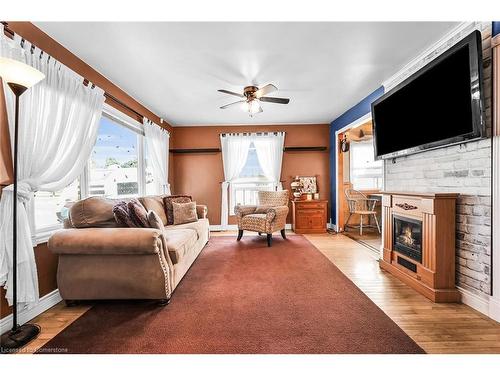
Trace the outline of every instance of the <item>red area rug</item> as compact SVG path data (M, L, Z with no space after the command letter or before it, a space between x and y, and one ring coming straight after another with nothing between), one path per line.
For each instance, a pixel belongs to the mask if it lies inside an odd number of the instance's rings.
M292 235L286 240L276 237L271 248L267 247L264 237L244 237L240 243L231 237L213 237L173 294L170 305L162 308L151 302L139 301L99 302L80 318L44 346L40 352L52 351L60 353L62 349L70 353L425 353L422 349L408 336L322 254L302 236Z

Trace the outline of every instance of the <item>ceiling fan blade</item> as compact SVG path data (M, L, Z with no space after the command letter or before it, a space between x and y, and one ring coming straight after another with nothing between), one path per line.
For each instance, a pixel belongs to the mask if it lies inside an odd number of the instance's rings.
M237 101L220 107L220 109L225 109L232 106L246 102L246 100L239 100L241 101Z
M291 99L286 98L268 97L260 97L259 100L263 102L267 102L281 104L288 104L290 100Z
M277 87L272 84L267 84L269 85L264 86L255 92L254 95L256 98L260 98L267 94L278 90Z
M218 89L220 90L216 90L219 92L231 95L237 96L242 98L246 97L244 95L230 91L222 89Z

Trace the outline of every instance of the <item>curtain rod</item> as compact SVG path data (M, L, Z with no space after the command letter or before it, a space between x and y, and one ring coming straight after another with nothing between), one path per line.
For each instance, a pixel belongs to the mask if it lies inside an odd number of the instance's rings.
M228 135L238 135L242 136L261 135L265 135L272 134L276 135L280 133L286 134L285 133L284 131L276 131L274 132L249 132L237 133L239 132L233 133L220 133L221 136L224 137Z
M143 118L147 118L147 116L145 116L140 113L126 104L122 101L111 94L105 91L104 94L105 98L110 99L124 108L130 111L139 117ZM7 36L12 39L14 38L15 34L15 32L8 28L8 22L4 21L0 21L4 26L4 31ZM84 83L86 86L90 82L88 79L84 78ZM160 125L162 128L164 127Z

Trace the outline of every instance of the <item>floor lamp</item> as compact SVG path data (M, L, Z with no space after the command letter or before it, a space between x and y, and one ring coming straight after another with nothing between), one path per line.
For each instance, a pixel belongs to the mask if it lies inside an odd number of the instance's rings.
M1 350L10 350L20 348L39 335L40 329L39 325L29 324L18 325L17 297L17 206L18 140L19 116L19 98L26 90L45 78L45 75L36 69L19 61L7 58L0 57L0 76L5 83L10 87L15 96L15 120L13 150L13 255L13 324L12 329L1 336L0 343Z

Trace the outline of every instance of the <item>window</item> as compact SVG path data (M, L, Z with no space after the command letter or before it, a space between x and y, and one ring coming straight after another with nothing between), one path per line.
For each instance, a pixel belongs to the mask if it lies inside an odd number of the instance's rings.
M57 192L51 192L39 191L35 193L34 205L35 221L36 230L41 232L50 230L61 226L62 222L68 217L68 208L71 204L80 199L81 195L80 188L80 181L78 179L62 190Z
M234 207L239 204L244 205L253 205L257 204L258 198L258 191L265 190L274 190L274 183L269 181L265 176L258 159L253 141L250 145L246 162L238 178L231 183L230 190L230 200L231 214L234 215Z
M350 143L350 180L354 189L358 190L371 189L382 189L383 173L383 161L374 161L374 153L373 142L371 141L353 142Z
M158 194L160 190L160 185L153 174L153 170L147 159L147 149L143 133L142 125L106 105L100 122L97 139L87 166L80 178L61 191L55 193L40 191L35 193L34 206L35 227L37 234L37 241L45 241L52 230L61 227L63 220L68 217L68 207L75 201L91 196L100 196L110 198L124 198L137 196Z
M131 197L139 195L139 180L138 175L139 164L138 162L140 145L143 141L143 137L134 131L122 125L115 120L105 115L101 119L97 140L91 155L88 170L88 196L100 196L111 198Z

